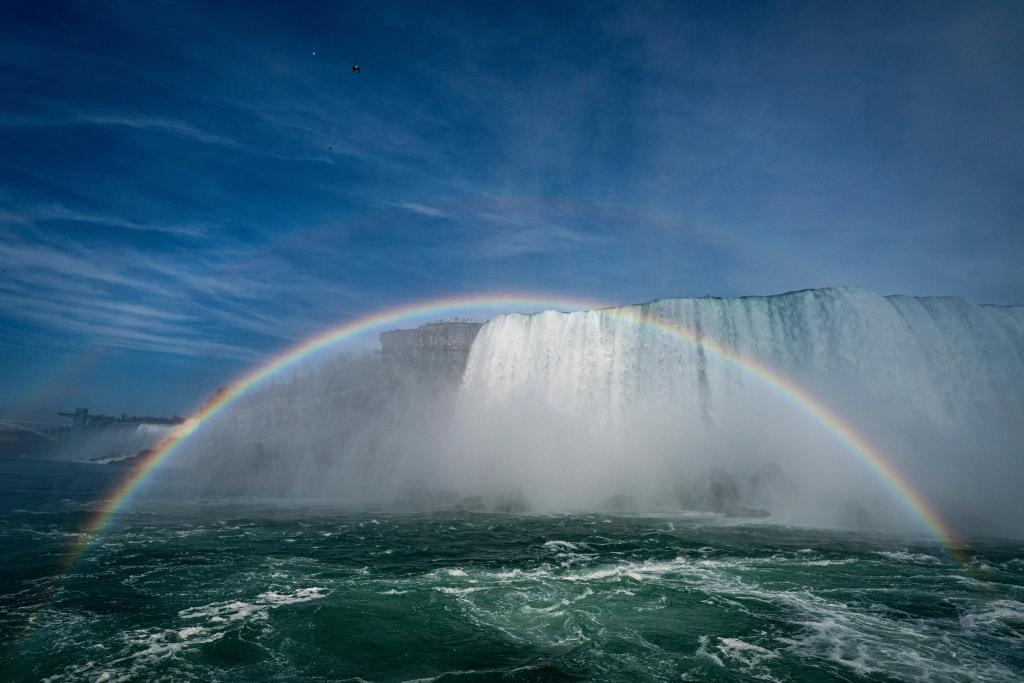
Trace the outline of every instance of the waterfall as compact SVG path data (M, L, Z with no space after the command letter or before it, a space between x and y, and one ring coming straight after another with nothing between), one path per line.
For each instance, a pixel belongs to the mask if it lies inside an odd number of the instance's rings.
M666 299L640 305L573 312L499 315L483 325L472 341L460 383L456 370L442 382L423 381L420 372L385 355L343 356L311 365L300 375L256 388L184 443L164 480L168 498L250 498L410 510L658 512L748 518L769 517L772 522L908 531L922 528L901 481L958 530L1020 535L1024 520L1018 489L1024 475L1024 308L978 305L959 298L884 297L861 289L821 289L767 297Z
M756 367L764 368L799 387L818 406L848 423L939 508L970 523L977 516L1005 515L1016 495L1006 481L1023 481L1020 448L1024 434L1024 308L980 305L962 299L883 296L864 290L834 288L763 297L666 299L641 305L566 313L500 315L484 325L471 348L457 409L464 456L460 469L464 482L514 483L543 506L586 506L609 500L641 500L660 505L680 500L707 504L708 495L689 490L727 472L738 489L751 488L754 503L786 508L798 519L828 511L833 521L875 515L899 503L838 436ZM785 472L791 487L771 494L746 485L768 467Z

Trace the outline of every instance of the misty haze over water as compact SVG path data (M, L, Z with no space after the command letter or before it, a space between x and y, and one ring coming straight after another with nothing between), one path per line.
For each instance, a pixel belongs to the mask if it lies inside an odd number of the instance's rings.
M981 306L956 298L882 297L864 290L828 289L735 299L666 299L638 306L567 313L498 315L479 330L462 368L438 367L426 355L390 361L375 353L314 358L284 376L271 378L228 406L183 443L149 488L149 500L258 500L281 503L308 502L345 508L419 510L706 512L813 526L835 526L899 532L921 530L899 492L829 426L811 416L802 404L744 364L638 319L678 326L772 370L796 384L870 443L954 528L965 534L1018 535L1024 518L1015 484L1024 478L1019 446L1024 440L1024 307Z

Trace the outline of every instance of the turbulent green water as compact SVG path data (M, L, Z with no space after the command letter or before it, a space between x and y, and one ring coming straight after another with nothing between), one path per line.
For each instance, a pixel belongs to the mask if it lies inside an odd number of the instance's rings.
M687 517L619 517L593 513L562 516L340 514L320 510L212 509L128 516L63 576L59 561L94 502L119 474L112 467L0 464L0 678L7 680L403 680L416 679L467 680L857 680L1019 680L1024 674L1024 545L991 542L974 546L968 570L954 565L933 545L923 542Z

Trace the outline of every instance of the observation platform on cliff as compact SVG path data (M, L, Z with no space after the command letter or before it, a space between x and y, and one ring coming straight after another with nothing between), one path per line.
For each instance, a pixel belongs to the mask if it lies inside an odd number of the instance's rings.
M138 416L130 416L125 414L114 416L91 414L87 408L76 408L75 412L59 412L59 416L71 418L73 420L72 431L76 432L88 429L133 428L142 425L175 425L183 423L185 418L176 415L172 417Z

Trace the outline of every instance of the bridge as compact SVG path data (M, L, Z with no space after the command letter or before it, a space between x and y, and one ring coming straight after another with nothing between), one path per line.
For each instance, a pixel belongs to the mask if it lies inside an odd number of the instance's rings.
M67 425L63 424L29 421L13 419L0 418L0 431L8 431L12 430L32 433L53 442L59 441L58 439L71 431L71 427Z
M57 414L72 419L72 425L26 420L10 417L0 417L0 433L18 432L23 435L32 434L52 442L56 442L69 437L77 437L87 432L114 429L132 429L141 425L178 425L185 420L178 416L169 417L131 416L124 414L120 416L94 415L85 408L78 408L72 413L61 412Z

